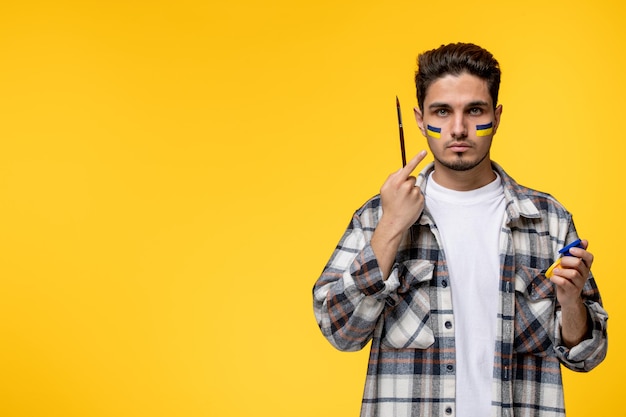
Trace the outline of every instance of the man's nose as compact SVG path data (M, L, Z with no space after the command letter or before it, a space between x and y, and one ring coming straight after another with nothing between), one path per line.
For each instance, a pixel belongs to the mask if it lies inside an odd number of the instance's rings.
M455 117L452 124L451 132L451 136L456 139L466 138L468 134L467 126L467 122L465 118L461 115L460 115Z

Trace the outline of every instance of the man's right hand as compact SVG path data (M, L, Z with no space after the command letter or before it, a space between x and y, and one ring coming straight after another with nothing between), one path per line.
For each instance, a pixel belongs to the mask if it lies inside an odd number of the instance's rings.
M384 223L385 227L389 227L391 232L402 234L412 226L417 220L421 214L424 207L424 197L420 188L415 186L417 177L411 176L412 172L425 157L428 152L422 151L409 161L406 166L390 175L382 186L380 191L383 214L380 223Z
M418 219L424 209L424 197L420 188L415 186L416 182L416 177L410 175L427 154L425 149L409 161L407 165L389 176L381 188L380 193L383 213L372 238L371 245L383 274L384 280L388 277L394 262L399 245L403 235Z

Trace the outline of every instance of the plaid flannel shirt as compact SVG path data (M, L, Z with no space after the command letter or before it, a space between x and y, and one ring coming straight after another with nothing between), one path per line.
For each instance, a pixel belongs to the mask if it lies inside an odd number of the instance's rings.
M454 314L447 265L437 229L426 207L401 244L390 276L384 281L370 242L382 212L380 197L376 195L358 210L313 289L315 315L323 335L338 349L345 351L360 350L372 341L361 411L361 417L455 416L455 355ZM586 339L569 350L561 343L561 316L553 285L543 274L559 255L558 250L578 237L570 214L551 196L519 185L494 162L493 167L502 178L506 202L506 213L499 242L501 263L500 296L492 388L492 416L561 417L565 415L560 364L575 371L589 371L603 361L607 349L606 314L592 274L581 293L588 312L590 330ZM433 168L432 163L419 174L417 186L423 186Z

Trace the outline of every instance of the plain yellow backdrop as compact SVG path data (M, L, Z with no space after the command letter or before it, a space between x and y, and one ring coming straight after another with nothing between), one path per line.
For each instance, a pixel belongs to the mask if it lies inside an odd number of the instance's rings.
M624 415L620 381L625 371L621 247L625 234L622 211L624 185L625 11L619 0L573 1L330 1L100 0L4 1L0 6L0 415L8 417L139 416L358 416L368 352L338 353L323 338L313 318L311 289L355 209L378 190L386 176L400 166L394 97L401 99L409 157L426 145L411 118L415 103L412 79L417 53L453 41L475 42L494 52L504 70L500 97L504 111L491 156L521 183L553 194L569 208L596 258L593 269L609 313L610 345L607 361L588 375L565 371L566 401L570 417Z

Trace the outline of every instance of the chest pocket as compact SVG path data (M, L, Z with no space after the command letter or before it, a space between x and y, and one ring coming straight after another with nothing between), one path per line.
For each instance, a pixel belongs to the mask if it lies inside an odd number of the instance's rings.
M434 343L434 335L432 330L429 326L430 312L430 304L429 289L435 265L429 261L419 260L421 261L409 260L399 265L398 271L400 279L400 286L395 294L391 297L389 305L385 308L384 317L384 323L382 335L382 346L400 349L406 348L413 349L426 349Z
M553 338L555 322L555 293L554 286L541 270L521 266L517 266L515 281L515 303L514 348L517 353L530 353L540 356L547 356L553 345Z

